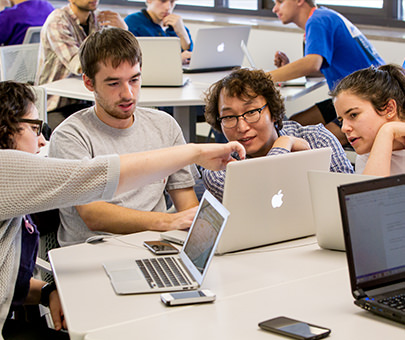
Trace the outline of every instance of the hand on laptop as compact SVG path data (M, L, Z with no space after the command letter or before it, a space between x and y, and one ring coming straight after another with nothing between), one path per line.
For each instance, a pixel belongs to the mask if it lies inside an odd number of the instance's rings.
M178 229L183 230L187 229L191 226L196 213L198 209L198 205L194 207L177 213L169 214L169 215L172 219L172 220L165 230L176 230Z
M304 139L291 136L280 136L274 143L272 147L272 148L277 147L283 148L288 150L289 151L293 152L298 151L309 150L310 146L308 142Z
M185 65L189 64L190 63L191 55L192 57L192 52L191 52L187 50L181 53L182 59L182 64Z

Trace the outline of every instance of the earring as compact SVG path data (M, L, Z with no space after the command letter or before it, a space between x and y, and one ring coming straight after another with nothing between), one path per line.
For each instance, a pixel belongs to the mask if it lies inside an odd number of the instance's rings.
M391 114L388 114L387 117L390 118L391 116Z

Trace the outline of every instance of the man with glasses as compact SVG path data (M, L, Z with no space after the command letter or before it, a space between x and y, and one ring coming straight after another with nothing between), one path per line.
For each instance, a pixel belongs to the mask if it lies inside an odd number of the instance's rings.
M331 147L332 153L330 171L337 172L352 173L353 169L339 141L321 124L313 126L302 126L298 123L293 121L284 121L285 108L283 99L270 78L261 70L238 69L211 86L205 98L206 104L205 119L216 130L224 133L228 141L238 141L244 146L248 157L272 156L296 151L326 147ZM211 193L222 201L223 190L226 172L203 170L203 176L204 184Z

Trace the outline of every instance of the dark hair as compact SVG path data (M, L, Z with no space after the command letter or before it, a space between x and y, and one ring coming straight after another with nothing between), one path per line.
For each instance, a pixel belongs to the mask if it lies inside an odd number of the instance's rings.
M315 7L316 5L316 0L305 0L311 7Z
M15 149L14 135L20 131L19 124L19 120L27 114L29 107L35 103L35 97L34 93L28 84L19 83L12 81L0 82L0 149Z
M365 100L369 101L377 112L382 112L386 107L390 99L394 99L397 103L398 115L399 119L405 120L405 70L400 66L392 64L389 64L378 67L371 67L357 71L345 77L330 94L334 98L338 96L342 91L347 91Z
M82 71L85 74L94 82L95 76L99 70L99 63L105 63L110 62L115 69L124 62L129 62L133 67L138 61L141 67L142 65L142 53L138 42L133 34L126 30L119 28L112 27L110 28L105 28L89 35L80 47L79 53Z
M219 117L218 104L220 94L223 88L228 96L243 99L251 99L260 96L264 97L271 115L275 122L275 126L278 130L282 128L282 123L285 112L284 100L282 98L279 91L275 86L270 77L262 70L252 70L241 68L233 72L221 80L213 84L208 90L205 95L206 108L205 109L205 121L218 131L221 131L221 125L217 118Z

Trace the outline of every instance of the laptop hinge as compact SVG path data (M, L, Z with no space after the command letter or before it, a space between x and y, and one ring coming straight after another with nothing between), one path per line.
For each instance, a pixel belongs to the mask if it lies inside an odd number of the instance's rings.
M353 292L353 295L357 300L360 299L367 297L367 295L362 289L358 289Z

